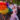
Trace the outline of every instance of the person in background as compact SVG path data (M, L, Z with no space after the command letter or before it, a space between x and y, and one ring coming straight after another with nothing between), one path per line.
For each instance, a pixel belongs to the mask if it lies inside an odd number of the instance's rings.
M10 3L9 1L8 6L9 12L12 12L13 3L12 2Z
M2 16L1 17L1 12L0 14L0 20L1 20Z
M5 20L5 16L2 16L2 20Z
M0 14L0 20L2 20L2 18L3 14L1 12Z

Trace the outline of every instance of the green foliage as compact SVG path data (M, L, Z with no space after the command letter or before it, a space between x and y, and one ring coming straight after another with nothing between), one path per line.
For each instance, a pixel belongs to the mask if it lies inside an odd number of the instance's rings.
M14 1L12 2L17 4L17 0L16 1L15 3L15 0L12 0Z
M18 1L16 0L16 4L20 5L20 1ZM13 0L13 3L15 3L15 0Z
M16 0L16 3L15 0L13 0L14 5L15 3L20 5L20 1ZM4 1L6 0L3 0ZM8 3L8 0L7 1ZM1 1L1 0L0 0L0 1Z

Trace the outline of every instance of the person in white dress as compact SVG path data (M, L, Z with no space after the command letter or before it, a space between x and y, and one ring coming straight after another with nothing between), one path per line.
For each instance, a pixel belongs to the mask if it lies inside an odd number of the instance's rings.
M13 11L13 13L11 15L10 20L19 20L18 16L17 15L17 5L15 3L12 9Z

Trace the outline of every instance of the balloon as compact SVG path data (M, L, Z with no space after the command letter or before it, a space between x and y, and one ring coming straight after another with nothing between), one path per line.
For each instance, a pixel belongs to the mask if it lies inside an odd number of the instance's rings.
M8 9L6 5L6 2L0 2L0 13L4 14L8 13Z

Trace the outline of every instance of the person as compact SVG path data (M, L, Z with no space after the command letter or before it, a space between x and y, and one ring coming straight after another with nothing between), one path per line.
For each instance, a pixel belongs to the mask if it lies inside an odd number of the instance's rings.
M17 8L14 4L13 11L13 13L11 15L10 20L19 20L18 16L17 15Z
M2 20L2 18L3 14L1 12L0 14L0 20Z
M5 20L5 16L2 16L2 20Z
M1 20L2 16L1 17L1 12L0 14L0 20Z
M18 6L17 8L18 12L17 17L18 15L19 19L20 20L20 10Z

